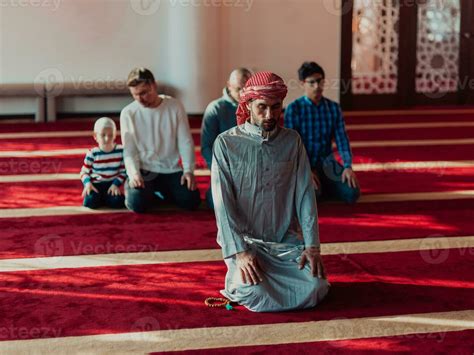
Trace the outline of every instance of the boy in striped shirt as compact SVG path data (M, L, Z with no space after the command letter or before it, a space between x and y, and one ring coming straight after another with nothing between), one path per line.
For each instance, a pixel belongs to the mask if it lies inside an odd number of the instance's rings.
M95 122L94 129L94 139L99 145L89 150L85 157L83 166L81 170L80 177L84 187L82 194L84 198L83 206L94 209L105 205L112 208L124 208L124 197L119 187L126 181L126 175L123 157L123 147L115 143L116 133L116 126L114 121L107 117L102 117Z

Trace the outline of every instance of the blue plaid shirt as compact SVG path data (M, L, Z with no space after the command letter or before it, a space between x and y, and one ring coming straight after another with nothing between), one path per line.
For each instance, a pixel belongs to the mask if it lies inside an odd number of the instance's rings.
M335 138L339 153L344 163L344 168L352 167L352 155L350 146L341 109L339 104L324 97L322 97L318 105L314 104L307 96L302 96L288 105L285 111L284 122L284 127L295 129L301 136L309 157L311 167L315 168L317 164L321 164L328 156L332 156L333 152L332 147L332 139Z

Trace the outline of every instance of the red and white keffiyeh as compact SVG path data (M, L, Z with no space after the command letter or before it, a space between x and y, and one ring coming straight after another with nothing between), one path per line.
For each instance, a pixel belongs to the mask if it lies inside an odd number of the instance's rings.
M239 105L236 113L237 117L237 124L239 125L245 123L251 115L246 105L251 101L257 99L283 99L286 97L288 89L282 78L271 72L257 72L248 80L240 95Z

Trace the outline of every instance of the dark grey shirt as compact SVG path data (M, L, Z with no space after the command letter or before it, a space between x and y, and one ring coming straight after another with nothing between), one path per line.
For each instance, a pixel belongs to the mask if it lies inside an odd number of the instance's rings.
M226 88L224 88L222 97L211 102L206 109L203 118L201 130L201 152L205 160L208 167L210 168L212 160L212 150L214 142L218 135L237 125L236 118L236 111L238 106L236 101L232 99L228 93Z

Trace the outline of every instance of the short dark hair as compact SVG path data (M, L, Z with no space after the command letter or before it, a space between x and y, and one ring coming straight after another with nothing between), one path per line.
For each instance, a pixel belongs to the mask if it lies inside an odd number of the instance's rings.
M154 76L150 70L146 68L140 67L136 68L134 68L130 73L127 80L127 86L130 87L135 87L143 83L150 84L151 84L155 83L155 79Z
M325 78L325 73L323 69L320 65L315 62L304 62L298 70L298 76L300 81L303 81L308 77L314 74L321 74L323 79Z

